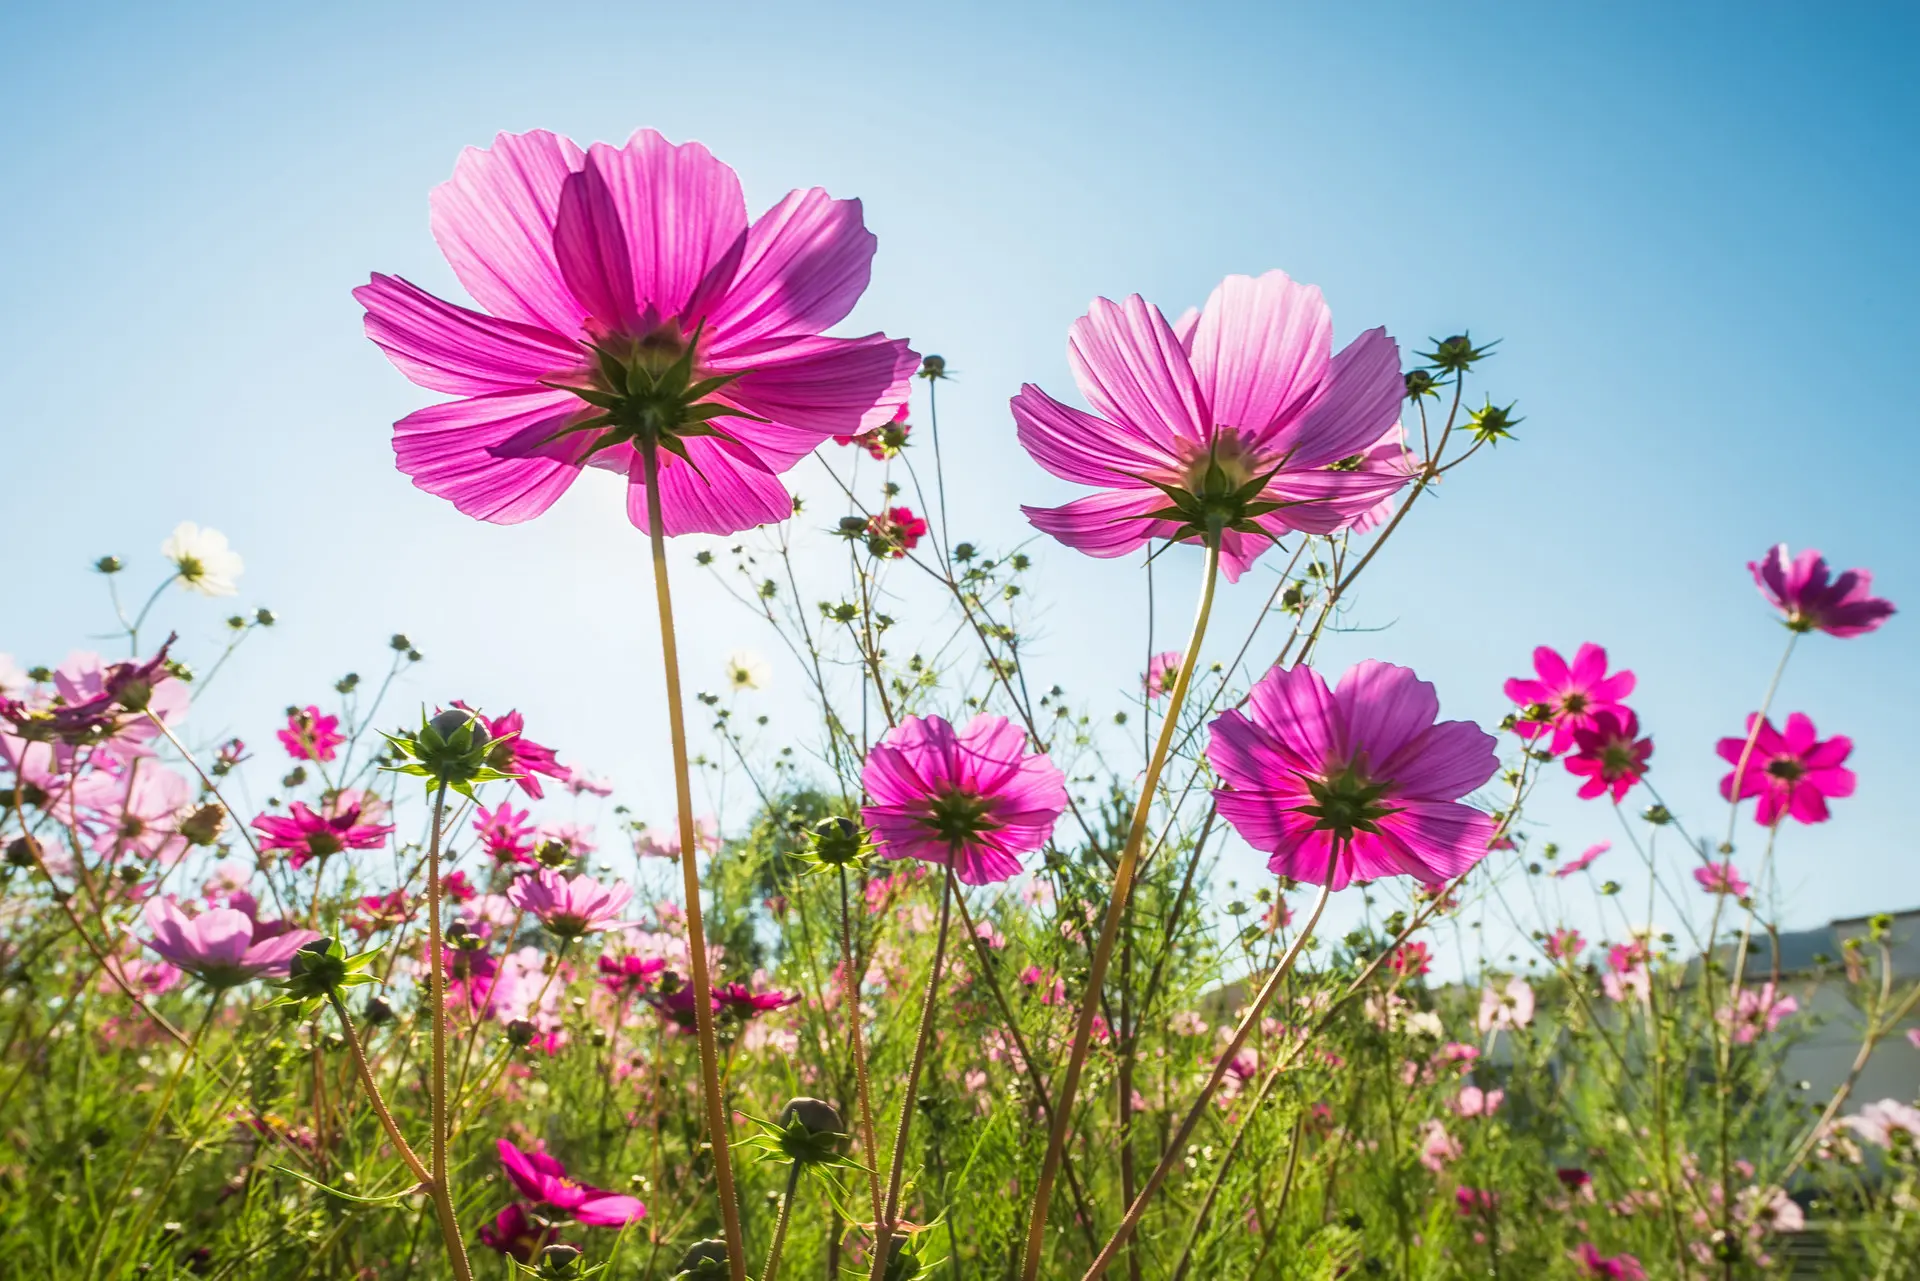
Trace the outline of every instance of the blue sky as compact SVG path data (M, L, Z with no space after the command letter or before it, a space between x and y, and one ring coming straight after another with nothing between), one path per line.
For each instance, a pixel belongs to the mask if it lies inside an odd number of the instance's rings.
M1518 441L1456 475L1371 573L1353 622L1387 630L1338 638L1329 665L1371 655L1410 664L1439 685L1448 713L1491 722L1533 645L1600 641L1635 671L1667 798L1713 830L1714 743L1756 703L1782 639L1747 583L1743 564L1778 539L1872 569L1895 601L1920 599L1910 363L1915 286L1912 10L1788 5L1174 6L500 4L13 6L0 15L0 109L15 122L0 213L0 331L10 583L0 650L52 662L103 620L91 558L113 551L152 571L160 539L187 517L225 530L249 561L241 602L269 604L283 617L194 721L262 740L272 708L321 698L342 669L376 670L389 632L405 628L430 655L405 697L515 703L571 757L615 776L638 811L668 817L643 550L608 485L586 486L532 526L481 528L413 489L391 467L389 423L424 400L363 340L349 290L377 268L459 296L426 231L426 196L464 146L531 126L618 140L641 124L704 141L740 171L756 212L796 185L861 196L882 247L851 333L880 327L945 355L959 376L941 392L956 533L990 543L1020 536L1016 501L1059 501L1069 493L1018 454L1005 400L1026 379L1068 394L1063 333L1093 295L1140 292L1174 312L1201 301L1220 275L1281 267L1326 289L1341 340L1381 323L1409 346L1461 329L1504 340L1487 385L1526 416ZM1873 637L1803 645L1780 703L1855 738L1860 790L1826 829L1794 834L1780 855L1787 924L1920 903L1907 804L1916 653L1907 614ZM1139 671L1139 568L1041 548L1042 666L1091 700L1118 700ZM713 686L727 648L773 649L716 593L683 576L692 684ZM1610 816L1552 779L1538 810L1565 845L1617 834ZM1163 636L1185 624L1195 561L1171 557L1160 576ZM204 641L226 611L181 600L163 620ZM778 725L803 713L791 679L764 697ZM1227 594L1228 627L1266 594L1257 579Z

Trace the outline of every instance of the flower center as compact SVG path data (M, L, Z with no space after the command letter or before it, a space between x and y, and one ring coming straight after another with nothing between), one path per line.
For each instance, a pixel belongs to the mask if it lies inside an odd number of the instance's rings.
M1143 514L1143 519L1179 522L1172 536L1175 541L1195 537L1215 538L1226 529L1257 536L1268 533L1255 520L1285 504L1261 496L1283 460L1258 457L1252 447L1241 439L1238 429L1219 427L1205 444L1182 444L1182 468L1176 481L1168 482L1145 478L1168 497L1167 505ZM1258 469L1268 463L1275 464L1263 472Z
M1306 785L1314 803L1298 807L1298 811L1316 818L1315 829L1331 832L1340 842L1349 842L1356 832L1379 834L1379 821L1399 811L1397 807L1383 803L1382 798L1391 786L1390 782L1373 782L1366 777L1360 761L1354 761L1326 779L1306 779Z
M614 334L602 335L592 343L593 363L584 373L585 385L551 381L548 385L572 393L600 412L556 431L543 444L580 432L591 436L582 458L622 442L645 452L660 448L687 460L684 439L697 436L731 437L710 420L728 415L763 422L755 414L707 398L743 375L739 372L696 379L695 360L701 333L684 336L676 322L669 322L637 337Z
M998 829L1001 825L990 816L991 803L986 797L955 788L930 799L923 823L950 846L957 847L970 843L982 835Z
M1584 692L1572 691L1563 696L1561 703L1562 713L1566 715L1577 715L1583 713L1590 705L1590 700Z
M340 852L344 847L339 837L330 831L309 833L307 840L309 851L313 856L323 858Z
M1601 764L1604 772L1610 777L1616 777L1632 773L1636 770L1638 764L1631 741L1624 739L1614 739L1605 744L1600 754Z
M1790 785L1799 781L1806 772L1803 763L1796 758L1783 756L1769 761L1764 770L1772 778Z

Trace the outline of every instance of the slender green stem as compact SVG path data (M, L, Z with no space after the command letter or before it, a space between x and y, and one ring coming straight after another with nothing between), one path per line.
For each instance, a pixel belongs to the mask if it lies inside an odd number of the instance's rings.
M718 1191L731 1281L746 1281L745 1250L729 1147L730 1126L721 1081L697 863L698 844L692 807L691 785L674 622L664 538L657 448L649 443L642 449L652 567L659 618L666 697L673 761L687 937L694 992L694 1012L708 1131Z
M774 1281L778 1272L790 1217L802 1169L801 1162L791 1161L789 1171L767 1258L759 1281Z
M936 940L914 1050L904 1088L892 1154L885 1206L876 1224L873 1261L869 1281L883 1281L893 1242L907 1157L911 1122L917 1106L918 1085L931 1039L941 975L950 923L955 880L950 864L945 871Z
M840 928L844 967L843 993L846 1004L856 1089L856 1099L863 1149L867 1157L867 1170L872 1210L876 1224L880 1217L883 1201L880 1179L881 1154L877 1145L862 1024L861 989L865 975L854 971L862 968L862 961L854 949L846 868L842 865L838 870L840 901Z
M369 1101L396 1150L411 1172L424 1184L432 1182L432 1175L405 1139L372 1075L362 1044L344 1003L336 992L329 992L328 998L340 1021L355 1067L368 1096Z
M1054 1179L1065 1156L1065 1147L1079 1081L1090 1047L1093 1021L1099 1010L1106 972L1129 897L1158 785L1191 683L1211 611L1220 562L1220 538L1217 533L1209 537L1202 592L1194 623L1133 814L1127 842L1117 866L1105 921L1092 957L1066 1067L1058 1081L1052 1123L1030 1213L1023 1277L1025 1281L1038 1281Z
M432 1021L431 1171L428 1186L457 1281L472 1281L472 1275L448 1180L448 1090L446 1055L445 961L442 929L440 857L447 785L443 779L435 792L428 857L429 931L429 975L428 1014Z

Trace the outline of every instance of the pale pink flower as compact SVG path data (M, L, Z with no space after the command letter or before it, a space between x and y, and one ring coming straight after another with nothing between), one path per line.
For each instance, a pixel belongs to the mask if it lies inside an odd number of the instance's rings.
M1840 1124L1852 1130L1863 1139L1879 1147L1890 1149L1897 1143L1920 1152L1920 1110L1890 1098L1863 1106L1859 1112L1841 1119Z
M1581 855L1555 870L1553 874L1556 878L1566 878L1588 867L1601 855L1610 850L1610 841L1603 840L1588 847Z
M514 524L545 512L589 464L626 475L628 517L644 530L648 519L641 446L657 447L664 534L727 534L791 517L793 500L777 477L836 434L856 434L891 421L920 362L905 343L877 334L848 340L821 336L847 315L866 287L875 244L856 201L834 201L819 189L792 192L750 226L738 176L697 142L677 146L644 129L619 148L601 142L587 149L545 131L499 136L491 150L468 149L432 200L432 228L456 275L485 313L445 303L401 279L377 274L354 294L367 309L366 331L410 380L461 398L417 411L395 425L397 465L420 487L479 519Z
M1155 655L1150 661L1143 680L1144 690L1150 700L1156 700L1171 693L1175 684L1183 659L1182 653L1178 651L1167 651Z
M1694 868L1691 874L1704 891L1718 895L1730 895L1736 898L1744 898L1750 893L1751 887L1734 867L1730 859Z
M561 847L571 859L581 859L597 850L597 845L592 839L594 828L590 825L584 825L571 822L557 822L540 825L537 834L537 845L555 844Z
M1478 1086L1467 1084L1462 1087L1458 1094L1448 1105L1454 1112L1464 1118L1491 1117L1499 1108L1504 1100L1504 1091L1499 1089L1485 1090Z
M1721 1011L1721 1019L1731 1027L1734 1041L1743 1044L1752 1042L1761 1035L1773 1033L1784 1019L1798 1011L1797 1000L1792 996L1778 993L1773 983L1769 981L1755 988L1745 988L1739 993L1733 1006Z
M1830 570L1818 550L1807 549L1791 559L1785 543L1772 547L1760 560L1747 566L1763 596L1781 612L1788 627L1799 632L1819 630L1838 637L1852 637L1875 630L1896 611L1891 602L1871 596L1872 575L1864 569L1847 570L1829 581Z
M1464 1153L1462 1145L1448 1133L1443 1122L1438 1119L1428 1119L1419 1127L1420 1163L1435 1174L1441 1173L1452 1162L1459 1159Z
M1814 723L1803 713L1790 714L1783 734L1767 719L1755 730L1756 713L1748 715L1747 730L1753 741L1749 751L1747 737L1725 737L1717 743L1717 753L1739 771L1744 756L1745 765L1739 781L1738 798L1759 797L1754 819L1763 826L1771 826L1787 815L1806 825L1828 820L1827 799L1852 796L1856 782L1855 774L1843 766L1852 749L1851 739L1840 734L1820 741ZM1731 772L1720 781L1721 796L1735 800L1735 777Z
M607 930L626 924L617 917L631 898L631 889L623 881L605 887L585 873L569 878L554 870L544 868L515 880L506 897L516 907L538 918L549 931L562 938L575 938L588 933Z
M293 953L320 935L311 930L281 928L282 922L260 923L248 912L232 907L212 908L190 918L171 901L158 897L150 900L143 915L151 936L142 941L163 959L212 987L231 987L256 978L285 976Z
M92 771L83 776L74 789L74 801L95 829L93 847L102 854L121 854L170 864L185 850L187 842L177 833L177 820L191 809L192 786L183 775L150 760L128 766L131 776Z
M1207 757L1226 786L1214 792L1220 813L1250 845L1269 854L1269 870L1305 882L1343 888L1352 880L1406 874L1433 885L1463 874L1484 856L1495 825L1491 817L1459 801L1491 778L1498 766L1494 738L1467 721L1436 722L1440 706L1433 686L1405 668L1368 660L1351 668L1333 691L1311 667L1275 668L1249 694L1246 713L1231 710L1214 721Z
M1360 458L1395 426L1405 392L1397 346L1382 328L1368 331L1335 356L1330 313L1318 291L1274 270L1258 278L1228 276L1199 312L1175 325L1137 294L1118 304L1101 297L1070 330L1069 359L1091 414L1068 407L1029 383L1011 401L1021 443L1041 466L1061 479L1101 490L1058 508L1025 507L1035 526L1079 550L1101 557L1121 556L1155 539L1199 540L1210 520L1223 527L1221 567L1231 582L1287 531L1330 533L1350 527L1409 481L1404 470L1362 468Z
M940 716L908 716L869 752L861 779L871 802L861 810L881 856L892 859L913 858L950 867L964 884L977 885L1007 880L1021 873L1021 856L1043 847L1068 800L1063 777L1045 754L1027 753L1025 735L1005 718L982 713L958 731Z
M1546 750L1559 756L1573 747L1575 731L1594 728L1596 713L1626 714L1625 698L1631 694L1637 680L1632 672L1624 670L1608 676L1606 649L1591 643L1582 644L1571 665L1550 647L1540 646L1533 652L1537 679L1511 678L1504 685L1505 694L1521 708L1513 729L1521 737L1528 740L1551 734Z
M633 843L636 855L640 857L655 857L677 860L681 853L678 823L658 828L643 827L634 832ZM710 855L719 851L720 845L718 822L713 815L697 815L693 822L697 855Z
M1535 1010L1535 994L1523 977L1515 976L1502 987L1488 987L1483 991L1475 1024L1483 1035L1494 1029L1500 1028L1515 1030L1526 1027L1531 1023Z

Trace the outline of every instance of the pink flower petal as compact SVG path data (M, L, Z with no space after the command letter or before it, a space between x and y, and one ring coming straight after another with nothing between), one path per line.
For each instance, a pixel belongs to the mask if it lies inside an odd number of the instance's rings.
M431 193L432 233L467 292L488 312L571 337L581 334L586 311L566 288L555 257L552 237L564 179L584 163L584 155L574 143L544 130L518 135L500 134L491 149L468 148L462 153L451 179Z
M457 395L478 395L507 390L520 390L580 365L583 356L578 346L545 329L488 316L440 300L402 279L375 273L369 284L354 290L354 296L366 309L365 332L407 377L420 386Z
M859 200L833 200L823 189L794 191L753 222L746 235L744 254L730 288L706 318L715 336L713 350L720 353L765 339L818 334L843 320L868 286L877 239L864 225L862 206Z
M598 163L590 163L582 170L569 175L563 184L553 235L555 258L568 291L586 307L590 317L606 330L631 335L646 332L655 317L643 318L643 298L636 294L635 273L627 247L627 231L605 176ZM604 145L598 143L591 154L597 157Z
M1215 426L1236 428L1258 436L1317 393L1331 353L1332 318L1318 287L1296 283L1277 269L1256 278L1240 275L1226 277L1213 291L1200 315L1191 340L1192 369Z
M714 420L717 426L751 445L765 456L773 470L783 471L832 435L852 435L887 424L907 397L919 360L906 341L875 334L853 339L818 337L771 341L763 349L738 349L712 356L704 367L714 373L747 371L720 394L727 401L771 422L767 425L727 416Z
M687 440L688 461L662 453L659 478L664 533L669 537L692 533L725 535L788 519L792 514L792 498L781 482L747 451L707 438ZM643 463L639 453L631 450L627 510L630 521L645 533L650 531Z
M462 513L495 523L508 524L529 520L549 508L579 475L578 455L586 443L582 432L542 444L564 425L591 412L576 396L543 390L499 393L428 406L409 415L395 425L394 448L398 467L422 490L450 500Z
M1184 350L1159 310L1135 294L1120 305L1099 297L1069 331L1069 361L1083 394L1101 416L1147 433L1160 448L1171 451L1177 439L1204 440L1209 426L1201 394Z
M1319 398L1294 424L1275 434L1268 447L1278 450L1294 450L1290 463L1299 467L1320 467L1366 451L1397 423L1405 389L1397 345L1382 327L1366 331L1334 356ZM1343 473L1351 478L1365 473Z
M641 129L620 149L601 142L589 149L588 157L603 178L626 239L635 299L653 309L658 321L679 317L710 267L725 256L747 227L746 209L737 174L696 141L676 146L651 129Z
M1062 480L1104 486L1179 473L1177 457L1154 442L1152 437L1127 423L1110 423L1064 405L1033 384L1025 384L1010 403L1021 445L1048 471Z

